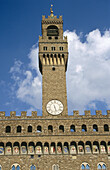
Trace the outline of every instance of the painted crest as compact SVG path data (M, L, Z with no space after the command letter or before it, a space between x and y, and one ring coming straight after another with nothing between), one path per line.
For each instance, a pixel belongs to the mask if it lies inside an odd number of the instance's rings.
M85 147L86 153L90 153L91 151L90 146L87 146Z
M45 146L44 149L44 154L48 154L49 152L49 150L47 146Z
M105 147L106 146L101 145L101 152L104 153L106 152Z
M42 152L42 150L41 146L37 146L36 149L36 154L41 154Z
M57 149L57 154L61 154L62 152L62 150L60 146L58 146Z
M13 154L19 154L19 147L18 146L14 146L13 149Z
M97 152L99 151L97 146L95 145L93 145L93 152L99 153Z
M33 146L29 146L28 149L28 153L30 154L34 154L34 147Z
M1 145L0 147L0 155L3 155L4 153L4 149Z
M74 145L70 146L70 154L76 154L76 149Z
M21 152L22 154L26 154L27 153L26 146L22 146L21 148Z
M52 145L50 150L51 154L55 154L55 147L53 146Z
M7 155L11 155L12 153L11 147L9 146L7 146L6 149L6 153Z
M67 146L64 146L63 149L64 154L68 154L68 150Z
M79 152L82 153L83 153L83 146L78 146Z

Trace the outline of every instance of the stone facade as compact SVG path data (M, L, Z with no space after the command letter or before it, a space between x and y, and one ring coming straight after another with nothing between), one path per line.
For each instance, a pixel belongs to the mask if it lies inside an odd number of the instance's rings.
M97 110L95 115L91 115L90 111L85 111L84 115L79 115L79 111L74 111L72 116L68 116L67 105L66 82L66 75L68 56L68 48L67 37L63 38L63 21L61 16L58 18L52 14L53 12L51 8L51 15L46 18L43 15L42 22L42 35L39 39L39 63L40 71L42 75L43 79L42 84L42 91L43 95L42 99L43 105L42 109L44 114L41 116L37 116L37 112L33 111L31 116L27 116L27 112L21 112L21 116L16 116L16 112L11 112L9 116L5 116L5 112L0 112L0 169L3 170L47 170L76 170L87 169L94 170L103 169L110 170L110 111L108 110L106 115L102 115L101 111ZM53 115L48 113L46 106L49 101L55 99L57 99L63 103L63 110L61 114ZM54 107L55 113L58 109L54 103Z

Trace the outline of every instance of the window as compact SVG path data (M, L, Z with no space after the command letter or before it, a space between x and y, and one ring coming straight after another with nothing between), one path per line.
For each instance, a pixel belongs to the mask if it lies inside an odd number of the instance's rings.
M53 126L51 125L48 126L48 131L51 132L53 132Z
M55 39L58 39L58 37L55 37Z
M63 51L63 47L59 47L60 51Z
M51 38L53 37L48 37L49 40L53 39Z
M11 131L11 127L10 126L6 126L6 133L10 133Z
M75 126L73 125L70 126L70 131L73 132L75 132Z
M44 45L43 50L47 51L47 47L45 46Z
M86 125L83 124L82 127L82 132L86 132L87 130Z
M95 123L93 126L93 130L94 132L98 132L98 127Z
M59 165L55 165L55 163L52 167L52 170L59 170Z
M35 165L31 165L30 170L36 170L36 169Z
M40 133L42 132L42 127L41 126L37 126L37 132Z
M12 164L12 170L20 170L20 166L18 164L14 164L13 166Z
M17 133L21 133L21 126L17 126Z
M51 50L54 51L55 51L55 47L51 47Z
M64 126L62 125L59 126L59 131L62 132L64 132Z
M109 127L106 123L104 126L104 131L108 132L109 131Z
M100 170L107 170L105 163L101 162L97 165L97 169Z
M88 163L83 163L81 166L81 170L90 170L90 167Z
M32 132L32 126L28 126L28 132Z

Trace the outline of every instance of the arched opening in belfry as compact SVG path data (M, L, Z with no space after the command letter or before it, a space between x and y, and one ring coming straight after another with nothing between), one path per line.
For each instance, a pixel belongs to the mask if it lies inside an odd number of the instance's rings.
M51 25L47 27L47 36L57 36L55 37L59 36L59 31L58 27L54 25Z

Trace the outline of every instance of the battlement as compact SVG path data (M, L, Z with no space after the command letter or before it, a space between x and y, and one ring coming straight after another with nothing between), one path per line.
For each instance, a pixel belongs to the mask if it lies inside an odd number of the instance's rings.
M42 15L42 21L45 20L50 20L54 19L58 20L62 20L62 16L57 17L57 15L55 15L52 17L49 15L47 19L45 15Z
M110 110L107 110L106 113L108 114L103 114L101 110L96 110L94 115L92 115L90 110L86 110L85 109L84 114L80 114L78 110L74 110L73 113L73 115L69 115L65 117L68 118L110 118ZM30 115L27 114L27 111L23 111L21 112L21 116L18 116L16 113L16 111L12 111L10 112L10 116L6 116L6 113L4 111L0 111L0 119L26 119L39 118L41 119L45 117L37 115L37 111L32 111ZM54 118L59 118L56 116L54 116ZM64 116L62 119L65 118Z

